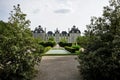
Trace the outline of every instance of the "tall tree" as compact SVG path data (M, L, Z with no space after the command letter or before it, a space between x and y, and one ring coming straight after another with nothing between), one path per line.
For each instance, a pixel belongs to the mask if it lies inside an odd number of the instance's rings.
M11 15L9 19L8 23L6 23L2 21L0 23L0 80L31 80L34 76L35 68L34 70L35 63L36 65L39 59L39 58L36 53L37 48L37 44L35 43L33 37L32 39L32 34L29 28L30 22L29 20L26 20L26 15L21 11L20 6L21 5L17 5L17 6L18 7L14 6L14 10L9 14Z
M80 65L81 72L83 76L84 80L119 80L120 72L120 38L120 5L114 0L110 0L110 4L111 5L104 7L103 16L96 18L98 17L93 17L91 20L91 24L87 26L88 28L88 30L86 30L86 36L90 36L90 40L89 44L86 45L86 51L85 52L80 54L79 59L80 57L80 61L81 67Z

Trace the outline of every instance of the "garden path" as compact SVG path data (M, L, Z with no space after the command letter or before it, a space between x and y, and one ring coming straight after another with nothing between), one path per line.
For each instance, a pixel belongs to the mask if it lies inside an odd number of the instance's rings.
M77 67L79 64L77 60L74 58L77 58L77 56L69 55L67 56L43 56L41 62L36 68L38 69L38 73L36 78L34 79L37 80L82 80L78 69Z
M38 69L38 73L35 79L36 80L81 80L81 78L78 68L76 67L80 65L79 64L77 60L76 61L77 57L76 55L68 55L64 56L66 55L61 56L58 54L69 54L71 53L67 51L63 48L58 45L57 45L54 47L45 54L57 54L60 56L43 56L39 65L35 67L37 68L35 69Z

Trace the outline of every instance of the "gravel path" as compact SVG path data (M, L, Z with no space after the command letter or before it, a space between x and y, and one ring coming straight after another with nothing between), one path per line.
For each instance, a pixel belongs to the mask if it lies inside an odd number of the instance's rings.
M43 55L42 60L39 66L37 66L38 72L38 74L36 78L34 79L37 80L81 80L80 78L80 74L78 68L77 70L77 66L80 64L74 59L78 57L76 56L44 56Z

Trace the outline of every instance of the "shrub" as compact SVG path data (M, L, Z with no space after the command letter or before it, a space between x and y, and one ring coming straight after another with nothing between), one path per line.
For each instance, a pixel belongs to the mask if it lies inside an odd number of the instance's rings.
M53 47L57 44L53 41L49 41L47 42L40 42L39 44L45 47L51 46L52 47Z
M41 45L40 44L38 48L39 48L38 54L39 53L44 53L44 49L46 49Z
M76 41L78 42L76 43L82 47L85 47L87 45L89 41L89 37L85 36L80 36L78 37L77 37Z
M48 42L46 42L46 46L49 46L54 47L56 43L52 41Z
M66 46L65 49L70 52L73 53L75 53L76 50L74 48Z
M51 48L51 46L48 46L47 48L46 46L44 52L46 52L50 50Z
M79 45L72 45L72 49L73 47L77 52L80 48L80 46Z
M72 43L68 43L60 42L58 44L62 47L68 46L71 47L72 45Z
M76 54L80 54L82 52L79 51L75 51Z

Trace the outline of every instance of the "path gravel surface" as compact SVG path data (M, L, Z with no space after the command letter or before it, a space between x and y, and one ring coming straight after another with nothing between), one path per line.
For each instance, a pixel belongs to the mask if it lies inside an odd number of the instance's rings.
M41 62L36 68L38 69L38 73L36 78L34 79L37 80L82 80L80 76L79 70L78 70L77 66L79 66L79 64L77 60L74 58L77 58L77 56L73 56L71 55L69 56L43 56Z

